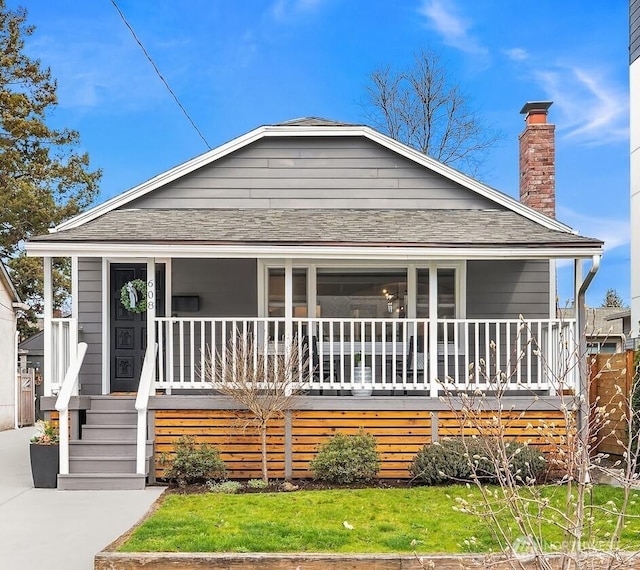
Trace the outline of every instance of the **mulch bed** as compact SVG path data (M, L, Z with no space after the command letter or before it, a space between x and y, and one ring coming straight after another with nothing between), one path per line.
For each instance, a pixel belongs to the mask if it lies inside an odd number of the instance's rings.
M404 479L382 479L365 482L359 482L348 484L336 484L310 479L295 479L287 482L294 487L286 486L284 480L272 480L266 488L254 489L245 485L244 484L237 494L254 493L268 493L291 492L299 490L309 491L322 490L345 489L354 489L375 488L379 489L396 488L408 488L412 487L411 481ZM168 494L177 494L181 495L194 494L201 494L209 492L206 485L197 484L180 487L171 483L165 493Z

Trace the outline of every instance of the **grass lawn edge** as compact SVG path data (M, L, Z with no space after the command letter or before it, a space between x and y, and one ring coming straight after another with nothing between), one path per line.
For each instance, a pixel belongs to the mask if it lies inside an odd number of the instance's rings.
M168 487L165 487L164 491L160 494L147 510L131 527L109 544L103 548L103 550L98 554L109 552L115 552L124 543L130 538L131 534L151 516L158 510L164 499Z
M336 569L370 570L421 570L425 568L436 568L444 570L464 568L485 568L489 558L494 569L512 568L514 560L508 561L500 554L481 553L454 553L420 552L385 553L367 552L359 553L335 552L216 552L122 552L118 550L144 522L160 508L167 496L166 490L153 503L133 526L95 555L94 560L94 570L132 570L136 569L155 570L184 570L198 568L234 570L238 569L281 570L285 568L298 568L306 570ZM621 554L622 567L640 569L640 552L626 552ZM536 562L526 555L520 555L516 563L523 569L537 568ZM601 568L601 556L593 553L593 568ZM555 569L560 555L550 553L549 557Z

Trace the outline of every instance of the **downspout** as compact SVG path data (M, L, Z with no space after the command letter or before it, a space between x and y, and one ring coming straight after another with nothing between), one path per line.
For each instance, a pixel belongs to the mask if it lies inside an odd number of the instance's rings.
M578 289L576 299L576 332L579 336L578 351L579 393L580 403L578 411L578 435L585 449L588 444L586 440L588 436L589 408L589 370L587 365L586 342L586 332L583 327L586 321L585 300L586 292L597 272L599 268L601 259L601 255L594 255L592 258L592 264L587 275L583 280Z
M20 334L17 328L17 311L19 310L26 311L30 307L25 303L18 301L12 303L12 305L16 319L16 327L14 343L14 356L13 360L14 364L14 429L19 429L21 392L22 388L22 379L20 375L19 360L19 350Z
M14 429L19 429L19 414L20 400L22 381L18 364L19 339L20 335L18 331L16 331L14 341L14 360L13 358L14 365L13 369L14 385Z

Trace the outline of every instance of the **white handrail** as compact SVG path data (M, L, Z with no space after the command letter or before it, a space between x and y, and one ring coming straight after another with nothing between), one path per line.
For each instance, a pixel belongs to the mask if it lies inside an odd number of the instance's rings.
M76 389L79 372L81 367L88 347L87 343L82 342L77 345L77 351L69 366L62 384L55 406L56 409L59 413L59 424L60 446L59 450L60 462L60 474L69 474L69 405L70 399Z
M153 347L148 347L145 355L135 406L138 413L137 420L136 468L136 473L145 475L146 471L145 467L146 459L147 423L148 402L152 391L155 387L155 364L158 351L158 344L154 343Z

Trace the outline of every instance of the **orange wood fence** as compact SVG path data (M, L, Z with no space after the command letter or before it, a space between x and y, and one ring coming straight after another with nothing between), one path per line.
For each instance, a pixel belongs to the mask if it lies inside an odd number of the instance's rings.
M633 367L634 351L627 351L626 353L610 354L600 354L592 356L589 399L592 412L592 426L597 426L599 422L595 419L594 408L599 407L605 409L609 423L594 434L596 438L595 452L617 455L623 455L628 439L627 403L631 393L634 372Z

